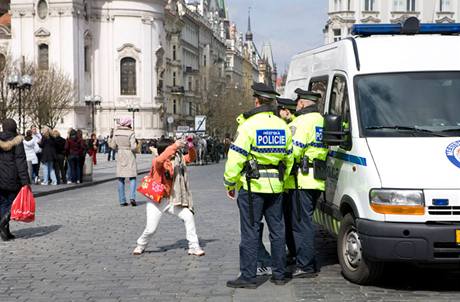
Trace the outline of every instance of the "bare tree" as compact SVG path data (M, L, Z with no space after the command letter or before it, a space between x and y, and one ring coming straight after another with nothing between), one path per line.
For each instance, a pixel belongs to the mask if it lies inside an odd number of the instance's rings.
M29 117L30 122L37 125L54 128L60 120L69 110L74 99L75 93L72 83L69 77L60 70L53 66L52 66L46 71L39 70L35 67L34 81L31 91L24 96L24 104L26 104L26 112Z
M3 120L7 118L11 117L15 115L17 111L17 98L14 97L14 93L9 87L8 82L8 78L15 70L13 62L10 55L4 56L2 54L2 59L0 63L0 120Z

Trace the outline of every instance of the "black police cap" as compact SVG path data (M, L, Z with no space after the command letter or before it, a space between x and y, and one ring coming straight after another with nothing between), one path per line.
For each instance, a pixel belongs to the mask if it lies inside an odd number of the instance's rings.
M263 83L254 83L251 88L253 89L255 97L256 96L257 96L269 99L274 99L278 96L281 95L274 90L274 89Z
M291 99L287 98L277 98L277 103L278 107L285 109L292 110L296 110L296 108L297 102Z
M321 99L321 94L314 92L306 90L300 89L302 88L297 88L294 92L298 95L297 100L302 99L310 100L316 102L320 99Z

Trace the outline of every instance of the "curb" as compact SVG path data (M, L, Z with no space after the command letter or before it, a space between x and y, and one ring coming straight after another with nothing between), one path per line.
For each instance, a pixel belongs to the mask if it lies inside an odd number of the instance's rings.
M83 183L64 187L53 190L42 192L38 192L33 194L36 198L64 192L78 189L97 185L112 181L117 179L117 177L110 177L112 178L108 178L100 180L88 182ZM147 173L151 170L149 169L145 170L138 171L138 175L142 175Z

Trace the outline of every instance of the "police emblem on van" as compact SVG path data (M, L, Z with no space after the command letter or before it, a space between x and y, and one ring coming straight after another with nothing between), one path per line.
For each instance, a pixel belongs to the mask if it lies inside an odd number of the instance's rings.
M256 133L256 145L259 146L285 146L286 144L286 135L285 130L281 129L266 129L262 130L257 130Z
M456 166L460 168L460 141L456 141L447 146L446 151L446 155L447 157L450 161L452 163Z

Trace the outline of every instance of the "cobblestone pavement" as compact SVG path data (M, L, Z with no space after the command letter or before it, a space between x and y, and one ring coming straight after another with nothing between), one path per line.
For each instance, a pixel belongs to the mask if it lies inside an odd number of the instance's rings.
M362 287L349 283L341 276L335 253L336 246L333 238L320 230L318 234L318 252L323 266L320 276L313 280L295 280L284 286L276 286L267 281L256 290L236 290L225 287L226 281L238 275L238 249L239 237L237 208L234 202L226 199L221 185L223 164L191 168L192 185L197 211L196 215L198 234L207 253L205 257L198 258L187 255L184 226L178 218L168 215L164 216L151 244L144 255L137 257L131 255L136 240L143 229L145 221L145 200L141 199L141 206L124 208L118 206L115 181L96 186L37 198L37 221L31 224L12 223L12 231L19 237L13 242L0 242L0 301L223 301L438 301L459 301L459 272L449 272L417 269L405 266L396 266L389 270L383 281L375 286Z

